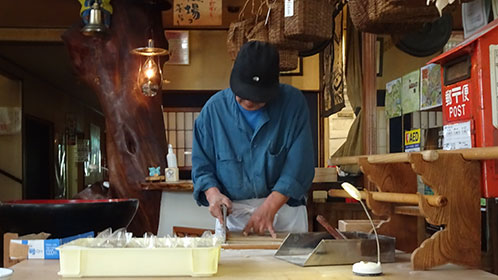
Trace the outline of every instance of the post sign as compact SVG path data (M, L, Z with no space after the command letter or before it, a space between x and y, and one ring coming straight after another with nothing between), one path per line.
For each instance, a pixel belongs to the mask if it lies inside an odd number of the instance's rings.
M458 83L451 86L447 87L444 94L443 107L443 113L447 122L450 122L462 120L466 120L471 118L470 89L468 81L465 83Z
M444 134L443 143L443 149L455 149L498 146L498 113L496 92L498 92L498 20L494 20L478 31L456 47L432 59L429 63L437 63L442 65L441 78L442 84L443 130ZM484 197L489 198L498 197L498 160L480 160L481 174L481 192Z
M413 152L420 151L420 147L421 139L420 129L413 129L415 130L405 131L405 152Z

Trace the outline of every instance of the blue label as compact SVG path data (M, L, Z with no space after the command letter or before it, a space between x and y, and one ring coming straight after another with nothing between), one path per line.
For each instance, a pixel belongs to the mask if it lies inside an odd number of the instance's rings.
M44 258L47 259L59 259L59 254L58 250L56 250L57 247L61 245L59 239L49 239L44 241L44 251L45 255Z

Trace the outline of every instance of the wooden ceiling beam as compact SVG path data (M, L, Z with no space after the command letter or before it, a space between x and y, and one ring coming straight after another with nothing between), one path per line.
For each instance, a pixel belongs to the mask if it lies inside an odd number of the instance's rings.
M53 42L62 43L61 35L67 30L64 28L0 28L0 42Z

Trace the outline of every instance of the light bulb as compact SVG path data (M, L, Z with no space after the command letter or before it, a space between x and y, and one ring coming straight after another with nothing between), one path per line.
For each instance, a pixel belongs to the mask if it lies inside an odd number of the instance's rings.
M160 91L162 83L162 72L158 65L154 60L155 56L149 56L144 63L140 69L138 77L138 84L142 92L146 96L155 96Z

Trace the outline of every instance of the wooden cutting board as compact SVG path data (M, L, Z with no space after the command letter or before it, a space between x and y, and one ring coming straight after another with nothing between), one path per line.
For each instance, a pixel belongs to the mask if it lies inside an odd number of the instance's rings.
M245 236L240 232L229 232L228 234L226 243L222 245L222 249L271 249L275 250L278 249L288 233L277 233L277 237L273 238L269 235L251 235Z

